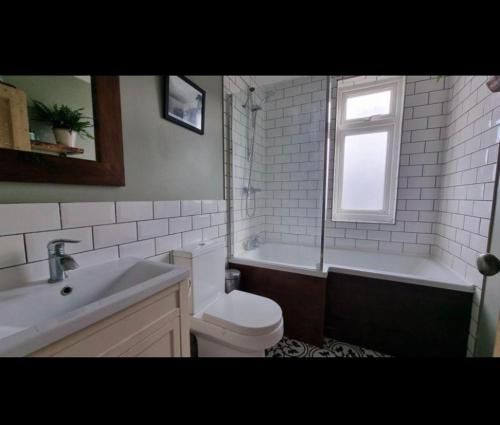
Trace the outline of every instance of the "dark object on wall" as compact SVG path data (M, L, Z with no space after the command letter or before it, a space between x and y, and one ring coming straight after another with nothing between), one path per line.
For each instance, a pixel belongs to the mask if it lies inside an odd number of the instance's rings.
M341 341L376 350L386 354L405 357L464 357L466 353L473 294L457 291L423 286L344 274L329 273L328 277L326 303L326 322L325 329L326 335Z
M500 92L500 76L494 76L489 80L486 83L488 87L492 92Z
M88 185L119 186L125 186L120 95L119 76L92 76L91 80L95 135L96 161L89 161L81 159L60 157L35 153L18 151L9 149L0 149L0 181L51 183ZM36 155L37 161L29 159Z
M319 347L323 346L325 309L326 279L317 277L282 271L230 263L228 267L237 268L241 271L241 289L245 291L269 298L278 303L283 311L284 323L284 334L288 337L312 344Z
M164 83L165 96L164 105L164 118L199 134L204 135L205 100L206 95L204 90L185 77L181 76L164 76Z
M225 292L228 294L234 290L240 290L241 282L241 273L239 270L235 269L227 269L225 273Z
M500 272L500 260L493 254L489 253L485 253L478 256L476 262L479 272L485 276L493 276Z

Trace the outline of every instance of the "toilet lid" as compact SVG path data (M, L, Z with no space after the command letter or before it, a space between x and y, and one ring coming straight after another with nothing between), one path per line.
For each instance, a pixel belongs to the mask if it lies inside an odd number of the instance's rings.
M262 335L270 332L276 328L280 323L282 319L282 311L279 305L275 302L267 298L244 292L235 290L220 297L211 305L206 309L203 315L203 319L217 325L244 335Z

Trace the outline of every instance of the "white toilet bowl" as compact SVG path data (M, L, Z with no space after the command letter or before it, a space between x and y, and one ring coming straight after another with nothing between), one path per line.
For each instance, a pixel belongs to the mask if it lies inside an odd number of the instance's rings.
M198 357L264 357L266 349L271 347L281 340L283 336L283 324L282 311L278 304L267 298L240 291L234 291L229 294L221 294L206 310L191 318L191 330L198 340Z
M283 333L283 323L282 310L278 304L267 298L236 290L227 295L224 291L225 285L225 246L219 242L206 242L180 249L174 251L174 262L189 269L191 286L189 298L192 310L191 323L191 332L196 336L198 344L198 356L203 357L263 357L266 349L271 347L281 340Z

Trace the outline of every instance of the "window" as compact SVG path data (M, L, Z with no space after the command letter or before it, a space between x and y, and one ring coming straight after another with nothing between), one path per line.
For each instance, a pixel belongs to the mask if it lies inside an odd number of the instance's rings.
M404 99L405 77L362 76L339 81L337 91L337 106L332 215L332 220L339 221L377 223L395 223L395 217L402 121Z

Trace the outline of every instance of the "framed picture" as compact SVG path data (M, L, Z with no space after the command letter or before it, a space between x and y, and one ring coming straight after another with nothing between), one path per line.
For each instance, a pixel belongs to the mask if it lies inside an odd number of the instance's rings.
M165 92L164 118L199 134L204 134L205 96L205 91L184 76L165 76L164 86Z

